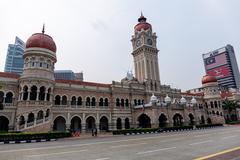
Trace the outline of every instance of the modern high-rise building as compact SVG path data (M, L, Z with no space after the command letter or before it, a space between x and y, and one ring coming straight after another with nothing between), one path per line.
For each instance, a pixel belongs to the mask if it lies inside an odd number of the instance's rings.
M5 67L4 71L6 72L15 73L21 74L23 71L23 66L24 62L23 59L23 55L25 47L25 43L19 38L17 37L15 38L15 42L14 44L10 44L8 45L8 49L6 58Z
M55 70L54 72L54 76L56 80L75 80L75 73L71 70Z
M237 63L233 46L229 45L226 46L208 53L202 55L204 63L206 74L216 77L220 86L230 88L240 88L240 76L238 67Z

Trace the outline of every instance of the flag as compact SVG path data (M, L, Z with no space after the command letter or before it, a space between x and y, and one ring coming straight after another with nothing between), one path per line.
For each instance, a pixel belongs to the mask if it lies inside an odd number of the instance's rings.
M206 58L204 61L206 69L206 70L217 67L222 65L227 64L227 61L225 53L224 53L214 56Z
M224 65L226 66L221 66L207 71L207 74L213 76L215 76L217 78L223 78L227 77L231 75L231 72L228 66Z

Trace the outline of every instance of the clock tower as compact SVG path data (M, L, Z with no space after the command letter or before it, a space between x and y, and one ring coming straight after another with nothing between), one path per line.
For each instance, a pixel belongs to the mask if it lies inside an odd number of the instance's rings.
M140 18L138 18L138 22L139 22L134 28L134 35L133 35L131 40L133 48L133 50L132 54L134 58L135 76L138 80L141 83L145 83L147 87L147 90L154 91L159 91L160 85L159 67L158 62L158 50L156 44L157 36L155 35L157 34L152 32L152 25L146 22L147 18L144 17L142 13L141 14Z

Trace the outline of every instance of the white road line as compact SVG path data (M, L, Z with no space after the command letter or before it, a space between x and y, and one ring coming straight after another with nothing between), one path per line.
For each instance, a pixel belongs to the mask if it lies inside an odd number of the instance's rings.
M175 147L171 147L169 148L163 148L155 150L151 150L142 152L135 153L138 154L142 155L140 154L146 154L160 151L169 150L177 148Z
M134 146L148 144L146 143L139 143L135 144L131 144L123 145L111 146L111 148L115 148L128 147Z
M30 158L33 157L49 156L54 155L68 154L73 153L83 152L88 150L75 150L77 151L72 151L62 152L58 152L46 154L39 154L33 155L29 155L25 156Z
M212 135L213 134L204 134L202 135L197 135L193 137L200 137Z
M199 142L188 144L191 145L196 145L206 143L212 142L214 140L209 140L205 141Z
M107 157L105 158L100 158L95 160L106 160L111 159Z
M236 135L232 135L234 136L229 136L221 138L224 139L222 140L227 139L237 137Z

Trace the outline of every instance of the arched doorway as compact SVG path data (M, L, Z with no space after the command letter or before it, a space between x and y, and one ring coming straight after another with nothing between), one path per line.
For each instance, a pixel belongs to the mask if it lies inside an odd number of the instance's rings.
M212 124L211 118L208 118L207 121L208 124Z
M183 117L179 114L178 113L174 115L173 120L173 125L176 126L182 126L183 124L182 119L183 121Z
M145 114L141 114L143 115L139 116L138 120L139 124L139 127L142 128L151 128L151 119L149 118L150 117Z
M129 118L126 118L125 121L125 129L129 129L130 127Z
M189 125L194 125L194 117L192 113L190 113L189 116L190 122L189 120Z
M118 118L117 121L117 129L122 129L122 122L121 118Z
M96 127L95 120L96 119L91 116L87 118L86 121L86 131L92 131L92 129Z
M76 116L72 118L71 121L71 127L70 125L71 131L75 131L73 132L77 131L81 131L81 119L78 117Z
M0 116L0 131L7 132L8 130L9 122L8 118L7 118L4 116Z
M66 120L61 116L57 117L54 121L54 123L53 130L56 131L65 131L66 129Z
M104 116L103 117L102 116L100 120L99 129L102 131L108 131L108 119Z
M201 117L201 124L205 124L205 120L203 114Z
M167 117L163 114L162 113L159 117L159 127L166 127L167 121Z

